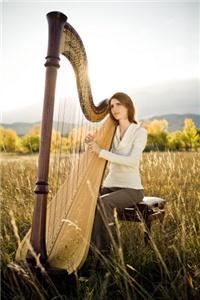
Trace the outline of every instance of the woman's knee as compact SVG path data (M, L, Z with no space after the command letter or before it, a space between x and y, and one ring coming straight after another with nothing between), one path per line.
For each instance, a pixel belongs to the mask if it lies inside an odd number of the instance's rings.
M98 208L97 208L101 216L102 217L108 220L112 219L113 217L113 208L110 202L108 197L104 197L100 196L99 199L98 204Z
M102 208L107 209L111 208L111 204L109 200L110 199L110 195L106 194L108 195L101 195L98 199L98 205Z

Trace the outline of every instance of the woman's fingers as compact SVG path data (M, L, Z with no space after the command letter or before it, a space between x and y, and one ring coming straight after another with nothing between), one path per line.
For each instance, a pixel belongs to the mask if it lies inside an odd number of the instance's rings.
M88 143L88 147L90 150L93 149L94 144L93 141Z
M92 141L88 143L88 150L91 152L93 152L98 154L100 152L100 148L98 144L94 141Z
M98 144L96 143L94 135L93 136L90 132L85 138L85 142L87 145L89 151L92 152L99 154L98 153L100 152L100 148Z
M87 144L93 141L94 140L94 136L90 134L88 134L85 139L85 141Z

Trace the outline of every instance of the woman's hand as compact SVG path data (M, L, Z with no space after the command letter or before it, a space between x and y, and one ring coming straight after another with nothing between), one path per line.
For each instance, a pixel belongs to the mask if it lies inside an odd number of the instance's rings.
M96 142L95 143L94 136L90 134L88 134L85 139L85 142L88 146L88 150L93 153L99 154L99 153L101 149L97 143Z
M94 153L99 154L101 149L98 144L94 141L92 141L88 143L88 148L90 152Z
M94 141L94 136L92 134L88 134L85 139L85 143L88 144L93 141Z

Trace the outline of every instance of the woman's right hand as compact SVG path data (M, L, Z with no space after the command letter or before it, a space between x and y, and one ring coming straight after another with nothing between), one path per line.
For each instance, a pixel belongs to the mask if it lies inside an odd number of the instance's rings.
M88 134L85 139L85 143L88 144L92 142L93 140L94 142L94 136L92 134Z
M93 135L92 134L88 134L85 139L85 143L88 145L88 150L93 153L99 154L99 153L101 149L98 144L97 144Z

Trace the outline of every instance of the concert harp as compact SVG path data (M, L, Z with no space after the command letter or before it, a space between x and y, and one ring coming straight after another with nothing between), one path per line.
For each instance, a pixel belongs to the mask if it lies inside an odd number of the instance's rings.
M90 240L99 188L101 184L105 169L106 161L97 157L95 154L85 152L80 156L78 165L75 163L73 172L60 187L57 194L51 201L47 201L48 189L48 179L50 156L50 149L52 129L54 105L57 71L59 67L59 58L60 54L64 55L72 65L75 73L78 92L80 103L83 113L88 120L92 122L98 122L105 119L104 123L99 129L96 135L96 139L103 149L109 149L111 145L115 129L115 125L111 118L107 116L108 110L108 105L107 100L102 101L98 106L94 105L87 69L87 56L81 39L75 30L67 21L67 17L63 14L59 12L51 12L47 14L49 30L48 50L45 64L46 70L46 75L41 134L37 179L35 190L36 196L32 224L31 228L22 241L16 253L16 261L27 261L35 266L38 258L42 265L67 270L68 274L71 274L82 266L87 256ZM77 172L78 176L76 187L72 192L71 186ZM54 215L52 220L52 211L54 208Z

